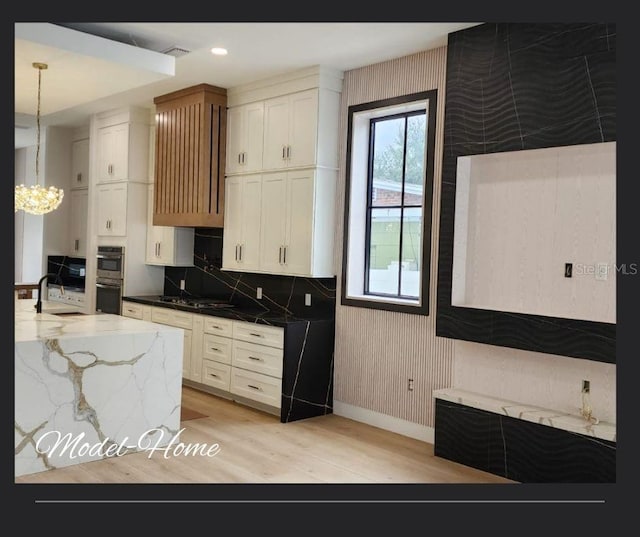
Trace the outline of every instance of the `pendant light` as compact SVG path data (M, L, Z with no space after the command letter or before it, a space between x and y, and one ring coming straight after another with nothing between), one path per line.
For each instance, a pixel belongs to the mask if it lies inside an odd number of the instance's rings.
M15 187L15 213L19 210L23 210L28 213L36 215L41 215L55 210L60 204L64 196L64 191L53 186L46 188L39 184L39 165L40 143L40 104L41 78L42 70L48 69L48 64L36 62L31 65L38 70L37 121L37 144L35 168L36 170L36 184L28 187L22 184Z

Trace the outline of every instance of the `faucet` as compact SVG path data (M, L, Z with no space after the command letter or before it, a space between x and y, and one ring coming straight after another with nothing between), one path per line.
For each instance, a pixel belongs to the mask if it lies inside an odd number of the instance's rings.
M48 273L41 277L38 283L38 297L37 301L35 305L36 313L42 313L42 284L44 280L50 277L54 277L56 282L60 283L61 294L64 295L64 288L62 284L62 280L58 274Z

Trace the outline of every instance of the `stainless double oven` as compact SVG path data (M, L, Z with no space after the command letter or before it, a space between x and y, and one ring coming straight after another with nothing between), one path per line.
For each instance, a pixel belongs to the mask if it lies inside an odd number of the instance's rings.
M122 293L124 276L124 247L118 246L98 246L97 253L96 294L96 311L104 313L121 314Z

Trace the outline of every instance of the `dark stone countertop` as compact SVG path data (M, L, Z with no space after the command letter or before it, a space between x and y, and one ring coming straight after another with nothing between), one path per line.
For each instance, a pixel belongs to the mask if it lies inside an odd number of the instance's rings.
M184 304L178 304L159 300L161 295L147 295L143 296L125 296L121 300L142 304L184 311L203 315L207 315L259 324L278 326L284 327L293 323L298 323L318 321L334 321L333 314L312 312L308 315L296 315L277 312L256 308L251 308L237 305L232 308L200 308L191 306Z

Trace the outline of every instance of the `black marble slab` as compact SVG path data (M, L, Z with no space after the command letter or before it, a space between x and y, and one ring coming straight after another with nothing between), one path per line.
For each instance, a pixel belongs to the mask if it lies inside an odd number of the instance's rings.
M611 363L616 361L616 324L452 306L451 301L457 160L460 156L616 141L616 25L611 23L490 23L448 34L447 71L440 223L436 331L438 336Z
M208 308L196 307L185 304L177 304L160 300L160 295L146 295L142 296L125 296L121 300L153 306L161 307L205 315L215 316L235 320L267 325L279 326L283 327L293 323L302 323L312 321L322 321L327 320L333 322L334 317L331 312L315 311L311 311L306 315L288 315L280 312L249 307L245 305L236 305L232 308Z
M470 407L436 398L434 455L523 483L616 483L616 443Z

